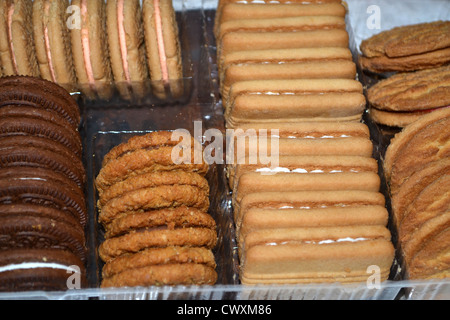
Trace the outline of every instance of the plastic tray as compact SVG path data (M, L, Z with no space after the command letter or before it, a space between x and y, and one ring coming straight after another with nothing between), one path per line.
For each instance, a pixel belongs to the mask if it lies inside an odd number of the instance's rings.
M194 134L194 121L202 121L203 130L214 128L225 132L223 112L218 90L215 41L212 32L216 0L204 0L200 8L197 0L175 0L183 53L185 94L181 97L162 102L151 95L140 101L126 101L117 96L108 101L88 101L76 92L82 112L81 132L85 148L85 162L88 178L86 192L89 214L89 219L86 234L89 253L87 264L89 288L59 292L20 292L0 293L0 299L45 299L76 300L96 299L133 300L271 300L350 300L372 299L383 300L406 299L448 299L450 295L450 281L411 281L403 280L403 270L401 266L401 257L397 256L394 262L389 280L381 283L379 288L369 288L365 283L349 285L333 284L289 285L268 285L244 286L239 283L239 263L236 253L235 232L232 217L231 194L227 184L223 165L213 165L207 177L211 186L211 201L210 214L217 220L219 241L214 251L217 263L218 280L215 286L171 286L100 289L102 263L97 253L98 246L103 240L102 228L97 221L97 213L95 205L97 196L94 186L94 179L98 172L104 155L114 146L135 135L157 130L173 130L181 128L188 129ZM366 114L364 120L369 125L375 147L374 155L380 157L390 138L383 130L373 124ZM393 239L395 244L395 227L390 223ZM357 52L354 40L351 44L353 52ZM348 30L352 39L352 29L348 21Z

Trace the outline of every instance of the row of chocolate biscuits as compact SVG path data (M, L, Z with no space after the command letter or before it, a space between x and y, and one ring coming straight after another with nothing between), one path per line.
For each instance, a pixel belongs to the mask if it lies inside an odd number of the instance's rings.
M80 114L77 103L66 90L51 82L36 78L12 76L0 78L0 283L0 291L43 290L66 290L70 288L79 288L86 285L85 262L86 262L85 229L87 218L84 189L85 175L82 159L82 146L79 132Z
M166 285L214 284L217 280L216 265L212 250L217 241L216 221L208 214L209 204L209 184L205 177L209 168L206 163L196 164L189 164L187 160L194 154L194 141L189 135L181 146L177 139L172 139L172 132L160 131L140 136L136 136L113 148L103 159L102 167L96 179L96 184L99 195L98 205L99 219L105 230L105 241L100 245L99 254L105 264L102 271L103 278L101 286L108 287Z
M240 277L243 284L273 283L364 282L370 275L368 268L376 265L380 281L388 278L394 255L394 250L387 227L388 216L384 196L379 192L380 184L377 161L373 157L373 147L367 125L360 122L366 103L360 82L356 81L356 68L349 49L345 21L346 8L338 1L285 1L258 3L221 0L219 4L216 20L219 74L227 127L235 130L235 147L234 162L227 166L230 187L233 191L233 206L241 268ZM244 149L239 139L249 139Z
M443 278L449 278L450 262L449 258L450 250L450 131L450 108L436 110L407 126L393 138L386 152L384 164L385 173L389 186L392 202L393 215L398 231L398 237L408 277L412 279Z
M90 98L98 97L107 99L111 97L113 80L123 98L142 97L152 89L147 87L150 80L155 81L153 85L153 93L162 99L182 94L182 84L172 79L182 79L182 66L177 24L171 0L144 0L141 5L139 0L6 0L0 2L0 75L28 75L43 78L57 83L70 90L81 90Z

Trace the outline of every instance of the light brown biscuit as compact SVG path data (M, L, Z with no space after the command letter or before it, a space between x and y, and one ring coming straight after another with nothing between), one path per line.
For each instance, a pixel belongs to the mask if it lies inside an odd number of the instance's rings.
M403 72L414 71L438 67L445 65L450 62L450 47L425 53L401 57L387 58L389 57L384 56L369 58L362 56L359 57L359 61L363 69L376 73L391 72Z
M77 79L76 79L70 42L70 31L66 24L70 15L66 11L69 6L69 0L58 1L52 0L38 0L33 2L33 28L36 51L41 77L45 79L59 84L69 91L73 91L76 87Z
M180 80L183 76L180 43L177 23L172 1L168 0L144 0L142 4L145 41L146 48L151 80L156 81L153 85L154 90L154 94L163 99L167 97L166 88L167 87L172 97L179 97L183 92L183 82Z
M122 97L126 99L136 98L137 99L143 97L146 92L146 82L149 78L148 69L146 58L141 8L139 0L126 1L122 0L109 0L106 6L106 22L108 33L108 40L110 51L111 65L115 83Z
M403 128L414 122L424 116L430 113L430 111L425 111L403 112L393 112L381 110L371 107L369 107L369 113L372 120L378 124L393 127Z
M234 210L234 217L237 228L241 227L242 220L248 210L252 208L286 209L305 208L348 207L367 205L385 205L385 198L381 193L377 192L362 191L356 190L350 190L342 191L338 190L336 191L306 191L284 192L281 191L253 193L244 196L241 201L239 210Z
M404 73L396 74L379 82L370 88L367 92L368 101L374 107L379 110L404 112L426 110L442 107L450 105L450 65L442 67L424 70L411 73Z
M149 286L156 285L160 286L165 285L213 285L217 280L217 272L212 268L201 264L189 263L184 264L179 264L157 265L149 266L136 269L127 270L119 274L103 280L101 285L103 288L112 287L121 287L125 286L129 287L136 286Z
M422 190L418 196L414 199L404 212L398 228L399 237L400 241L404 242L408 241L416 229L423 225L427 221L435 217L450 211L450 173L438 178L433 182Z
M328 29L324 30L318 30L287 32L231 32L227 33L222 37L221 41L217 43L217 50L219 58L232 52L239 51L266 50L275 48L282 49L325 47L339 47L348 48L349 42L349 36L347 31L343 29Z
M360 282L368 279L367 268L372 265L377 265L381 270L382 281L387 279L394 256L394 249L390 239L390 233L385 226L357 226L356 227L322 228L295 228L254 231L246 237L241 266L241 282L246 283L300 283L323 282Z
M114 219L110 224L105 226L106 229L105 238L109 238L122 235L133 230L147 228L154 228L164 226L170 226L171 229L175 228L196 227L201 227L215 229L216 225L214 219L207 213L195 208L182 206L182 207L147 211L138 213L133 213Z
M172 247L156 248L149 248L132 255L125 255L118 257L106 264L102 270L102 275L104 279L121 273L130 269L142 268L147 266L158 265L180 264L191 263L201 264L213 268L217 267L211 250L201 247L184 247L170 246Z
M450 140L450 131L446 129L450 126L450 107L431 112L405 128L393 138L386 152L383 166L386 178L390 186L391 194L395 194L398 190L399 186L415 172L428 163L450 156L450 147L448 143Z
M138 252L147 248L158 247L176 246L195 247L204 247L211 249L215 247L217 240L217 234L215 230L207 228L194 228L162 229L158 228L154 230L151 229L131 232L121 236L107 239L99 246L99 255L103 261L108 262L115 258L124 254L129 254Z
M78 84L83 93L90 99L94 99L98 97L102 99L109 99L112 94L112 84L113 78L111 69L108 42L107 43L105 1L101 0L73 0L70 5L77 6L80 10L80 27L71 27L71 40L75 71L78 80Z
M135 176L114 184L104 192L99 195L98 207L100 208L109 201L117 197L123 196L128 192L130 192L145 188L154 188L163 185L188 185L197 187L203 192L209 193L209 188L208 181L202 176L196 173L180 171L163 171L161 172L151 172Z
M246 163L240 159L235 166L228 166L228 175L230 187L233 188L235 182L239 180L240 176L247 172L258 172L268 174L272 174L276 172L321 173L346 172L378 172L378 162L373 158L354 156L325 156L316 155L312 156L279 156L276 168L273 163L267 163L258 158L248 159Z
M111 223L113 219L121 215L125 215L137 212L142 212L150 210L174 207L185 206L197 208L206 212L209 208L209 193L194 186L184 185L162 185L151 188L145 188L129 192L121 196L114 198L101 207L99 215L99 221L104 224Z
M259 229L296 228L326 227L373 225L379 225L386 226L388 221L388 211L384 206L376 205L365 205L367 206L345 207L347 208L337 207L332 207L312 209L283 209L285 210L273 209L255 208L249 209L243 219L241 227L238 234L238 242L240 237L244 238L249 233Z
M381 32L362 42L360 48L364 55L368 57L376 57L380 56L397 57L407 56L429 52L450 47L450 39L448 36L450 32L450 21L435 21L431 22L402 26Z
M270 80L237 82L231 87L230 96L225 107L226 124L228 128L235 128L247 123L262 122L276 122L323 121L360 121L366 102L365 97L359 90L357 80L342 79L302 79L300 80ZM306 86L319 82L331 84L328 89L306 88ZM355 80L355 88L345 87L333 89L333 82L344 84L345 80L350 84ZM247 88L243 87L252 84Z
M334 16L298 16L296 17L279 18L257 19L247 19L227 21L221 24L216 37L219 42L226 33L233 32L289 32L302 31L326 29L345 29L345 21L344 17Z
M33 38L32 9L33 4L31 0L5 0L0 2L0 58L3 71L3 75L25 75L39 77L40 74L37 62Z

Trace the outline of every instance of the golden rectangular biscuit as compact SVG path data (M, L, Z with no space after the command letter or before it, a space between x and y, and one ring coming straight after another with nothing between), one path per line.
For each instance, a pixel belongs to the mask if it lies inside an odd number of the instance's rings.
M329 16L338 16L345 17L346 11L345 7L339 3L317 4L312 4L308 5L297 3L291 3L287 5L282 5L274 3L256 3L252 4L238 3L230 3L222 6L221 9L220 14L216 20L214 30L217 35L221 25L222 24L228 21L234 20L257 19L263 19L280 18L304 16L318 16L322 15Z
M260 50L275 49L304 48L337 47L347 48L349 44L349 36L347 31L343 29L327 29L325 30L316 30L289 32L230 32L224 35L221 40L217 42L217 51L219 57L235 51Z
M299 283L322 282L362 282L367 280L372 273L368 272L368 267L376 265L380 270L381 280L386 280L394 257L394 249L390 239L390 232L385 226L350 226L349 227L307 228L287 228L256 231L247 235L241 256L241 280L244 284L259 283Z
M245 81L234 83L231 87L228 100L224 102L226 120L228 128L234 128L243 123L260 122L297 122L301 120L308 121L345 120L360 120L362 113L365 108L366 101L362 91L362 86L360 82L352 79L298 79L294 80L259 80Z

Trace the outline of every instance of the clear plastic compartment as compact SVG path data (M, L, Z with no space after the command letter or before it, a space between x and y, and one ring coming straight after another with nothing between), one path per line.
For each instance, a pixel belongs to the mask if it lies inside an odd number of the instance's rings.
M383 300L406 299L448 299L450 295L450 281L403 281L403 270L401 264L401 257L397 255L388 281L382 282L378 288L369 288L366 283L347 285L333 284L285 285L266 285L244 286L239 283L239 263L236 252L235 234L231 204L231 193L226 182L224 165L212 165L207 177L211 187L211 199L210 214L215 218L218 228L218 244L214 251L217 264L218 280L215 286L173 286L100 289L102 262L98 255L98 246L103 240L103 231L97 220L96 200L97 196L93 181L100 170L102 158L114 146L125 141L132 136L158 130L173 130L183 128L194 134L194 121L201 121L203 132L211 127L225 132L222 106L218 92L218 84L215 41L212 31L217 0L174 0L179 25L185 77L183 81L185 90L182 96L161 100L152 95L139 100L125 100L116 95L109 101L87 100L77 93L73 93L79 100L82 116L81 132L85 148L85 162L88 179L86 190L89 218L86 234L89 253L87 264L89 287L78 290L70 290L63 292L22 292L0 293L0 299L50 299L73 300L95 299L154 300L190 299L201 300L236 300L240 299L277 300L325 299L329 300L374 299ZM380 160L389 140L389 134L374 124L365 113L364 120L369 126L374 144L374 155ZM348 29L351 41L351 47L356 59L357 50L353 35L353 31L348 20ZM390 226L395 244L395 227L390 221ZM360 79L364 84L367 80L360 74ZM386 187L383 183L383 192L387 196Z

